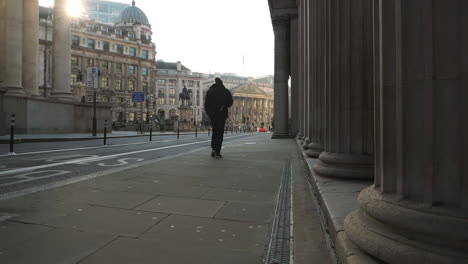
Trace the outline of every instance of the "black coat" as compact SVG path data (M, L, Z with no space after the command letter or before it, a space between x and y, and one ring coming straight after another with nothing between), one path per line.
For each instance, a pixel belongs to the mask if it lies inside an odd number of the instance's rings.
M214 83L209 89L206 95L204 106L206 112L212 120L214 116L218 117L222 117L226 118L228 114L228 108L232 106L233 102L232 96L229 90L225 88L224 84L220 84Z

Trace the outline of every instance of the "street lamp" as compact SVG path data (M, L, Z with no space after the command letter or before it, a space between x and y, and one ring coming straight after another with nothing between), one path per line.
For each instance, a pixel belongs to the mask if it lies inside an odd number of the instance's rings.
M149 124L149 104L153 101L154 97L153 95L147 95L145 99L146 99L146 104L147 110L146 115L147 113L146 118L146 124Z

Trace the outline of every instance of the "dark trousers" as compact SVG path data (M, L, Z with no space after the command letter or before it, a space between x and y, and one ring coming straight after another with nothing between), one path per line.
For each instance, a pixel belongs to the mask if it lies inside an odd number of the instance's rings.
M221 150L223 140L225 123L226 123L226 119L225 115L220 115L218 116L213 116L211 119L212 131L212 135L211 148L215 150L218 154Z

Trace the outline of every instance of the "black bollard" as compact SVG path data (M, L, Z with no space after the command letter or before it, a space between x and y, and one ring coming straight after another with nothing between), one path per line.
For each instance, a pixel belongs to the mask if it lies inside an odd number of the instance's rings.
M15 114L12 114L11 117L10 135L10 150L8 154L9 155L16 155L16 153L14 151L14 143L15 125Z
M103 144L104 142L104 146L106 146L107 136L107 120L105 120L104 133L103 142L104 140Z
M177 140L179 140L180 132L179 128L178 127L177 134Z
M152 122L150 122L150 138L149 140L151 143L152 139Z
M195 138L197 138L198 134L198 130L196 126L195 134Z

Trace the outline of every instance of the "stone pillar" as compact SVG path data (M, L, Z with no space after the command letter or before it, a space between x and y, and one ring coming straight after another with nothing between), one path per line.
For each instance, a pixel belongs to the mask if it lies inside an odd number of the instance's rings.
M55 0L53 15L53 57L52 55L53 63L53 89L51 95L51 97L63 100L72 100L70 83L71 67L71 34L70 19L66 10L67 0Z
M24 0L24 10L23 17L24 15L23 26L23 52L22 63L23 67L22 72L22 78L24 90L27 95L38 96L38 59L39 37L39 9L38 0Z
M303 88L304 92L303 94L304 114L303 118L304 122L304 128L303 147L306 151L308 149L308 145L310 142L310 124L311 112L310 89L310 75L309 71L310 65L310 46L309 48L310 40L310 20L311 6L310 1L303 0L303 6L302 11L304 19L303 20L303 30L304 35L303 46L303 55L304 59L303 62L303 71L304 75L303 82Z
M6 22L6 10L7 0L0 0L0 58L2 61L5 60L5 56L6 36L5 28ZM0 63L0 86L2 86L2 84L5 80L5 73L6 67L5 63ZM1 130L0 133L2 133Z
M298 17L299 16L295 15L290 17L290 50L291 88L291 96L290 129L289 133L291 137L295 137L298 133L299 129L299 89L298 62Z
M386 263L468 263L468 138L468 124L465 119L468 114L468 51L468 3L464 0L442 1L398 1L376 1L377 30L376 47L377 66L381 66L376 83L376 134L376 173L374 185L362 191L358 198L360 209L350 214L345 220L345 230L348 237L365 252Z
M311 91L311 97L312 104L310 129L311 129L309 138L310 140L306 154L310 157L317 158L323 150L324 132L324 113L323 109L325 104L324 91L325 86L324 79L324 73L325 67L323 58L326 54L323 49L324 34L325 30L324 30L325 0L311 0L312 8L312 25L313 29L312 34L313 41L312 52L312 65L311 70L312 82L310 87Z
M297 139L302 140L304 136L304 105L303 101L304 87L303 83L304 75L303 68L304 70L303 64L304 58L303 43L304 39L303 28L304 28L303 24L304 18L302 9L304 4L302 0L298 0L298 25L297 29L298 33L298 41L297 45L298 51L298 55L297 53L298 58L297 62L298 66L297 70L298 82L298 92L297 94L298 98L297 102L298 106L298 111L297 115L298 123L298 128Z
M275 37L275 65L274 88L275 97L274 98L274 132L271 138L289 138L288 123L289 110L288 103L288 81L290 72L289 47L289 18L286 16L273 17L273 25Z
M372 54L373 50L372 27L372 0L359 0L351 2L346 0L330 0L331 46L331 63L330 67L331 81L329 88L326 92L327 116L325 151L320 154L318 163L314 166L314 170L317 174L322 176L355 179L373 179L373 104L373 71Z
M5 36L4 54L5 58L4 62L4 84L8 90L6 94L16 96L24 96L25 94L22 83L22 63L23 29L23 1L13 0L6 0Z

